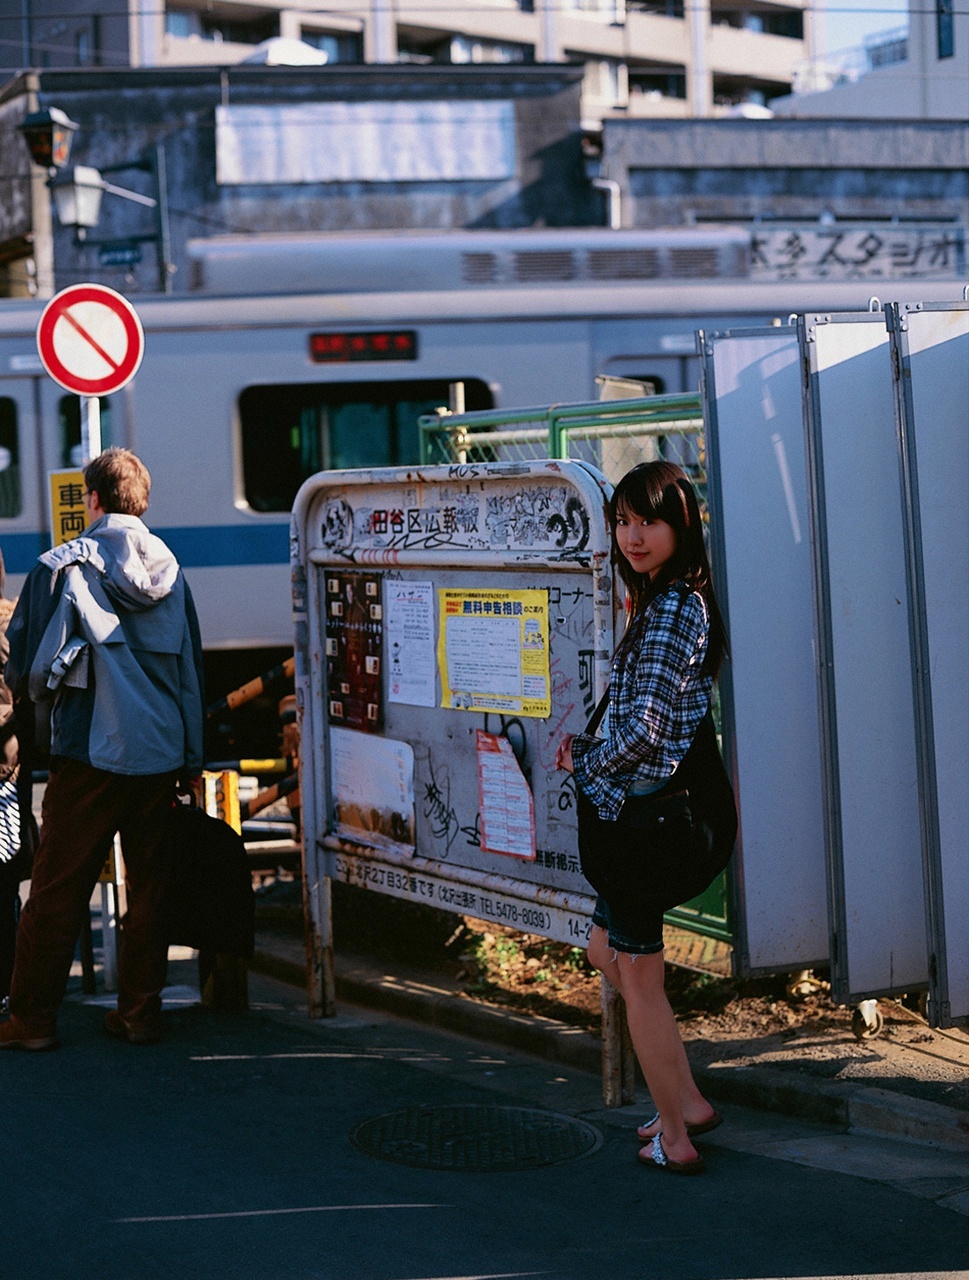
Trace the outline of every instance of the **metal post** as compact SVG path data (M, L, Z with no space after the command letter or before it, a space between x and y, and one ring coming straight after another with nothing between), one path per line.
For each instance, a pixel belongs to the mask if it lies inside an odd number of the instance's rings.
M620 995L603 976L601 983L602 1029L601 1036L603 1104L609 1108L633 1104L635 1100L635 1057L625 1012L625 1005Z
M118 947L119 889L123 882L123 865L121 851L120 838L116 834L100 881L101 901L100 914L101 918L102 964L103 985L106 992L116 992L118 988Z
M171 250L167 190L167 172L163 143L158 143L155 148L152 167L155 180L157 201L156 216L158 232L157 254L160 292L171 293L173 289L171 262Z
M96 396L81 396L81 438L82 466L86 466L93 458L98 456L102 452L101 435L100 402Z

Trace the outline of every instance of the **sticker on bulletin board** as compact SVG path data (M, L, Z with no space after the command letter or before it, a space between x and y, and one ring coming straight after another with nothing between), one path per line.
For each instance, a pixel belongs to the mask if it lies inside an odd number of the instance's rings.
M442 685L442 707L477 712L498 712L546 719L551 713L548 592L544 590L501 591L439 588L439 626L438 656Z
M325 596L324 600L329 712L329 724L378 733L382 726L381 683L382 609L379 578L374 575L328 571L325 575Z

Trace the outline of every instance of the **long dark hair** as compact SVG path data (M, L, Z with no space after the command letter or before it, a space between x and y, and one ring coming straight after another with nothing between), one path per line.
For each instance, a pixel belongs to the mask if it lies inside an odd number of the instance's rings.
M709 643L702 670L715 678L728 651L726 628L716 598L703 533L703 525L696 492L688 476L679 465L664 461L640 463L624 475L614 490L609 507L614 559L627 589L634 616L672 582L681 581L704 597L709 615ZM636 572L619 550L616 538L617 515L624 510L646 519L659 519L670 525L675 534L676 549L671 559L653 578Z

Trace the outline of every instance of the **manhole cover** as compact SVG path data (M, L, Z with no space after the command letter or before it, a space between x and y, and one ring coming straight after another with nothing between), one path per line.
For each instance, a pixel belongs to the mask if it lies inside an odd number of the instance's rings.
M575 1159L597 1148L602 1141L599 1132L587 1123L558 1113L515 1107L468 1105L413 1108L364 1121L351 1132L350 1141L359 1151L374 1157L420 1168L477 1172L497 1172L535 1168Z

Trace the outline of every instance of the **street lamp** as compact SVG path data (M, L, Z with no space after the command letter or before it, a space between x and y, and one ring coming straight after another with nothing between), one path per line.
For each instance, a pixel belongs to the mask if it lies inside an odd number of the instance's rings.
M20 127L34 162L48 169L48 186L51 190L58 219L62 226L74 229L76 242L119 249L119 240L93 240L87 232L98 225L102 196L106 193L156 210L155 228L152 232L126 235L121 246L133 250L136 243L153 242L157 245L159 287L162 292L172 292L171 256L167 204L167 187L164 151L160 143L144 158L103 167L106 173L135 169L148 172L152 177L156 192L155 198L117 186L105 180L101 171L91 166L67 166L73 134L80 127L56 107L27 115Z
M58 219L63 226L75 227L77 237L83 240L85 229L94 227L98 224L104 182L97 168L83 166L73 166L52 177L49 183Z
M34 163L49 170L51 174L67 165L73 137L79 126L58 108L51 108L28 114L18 128L24 137Z

